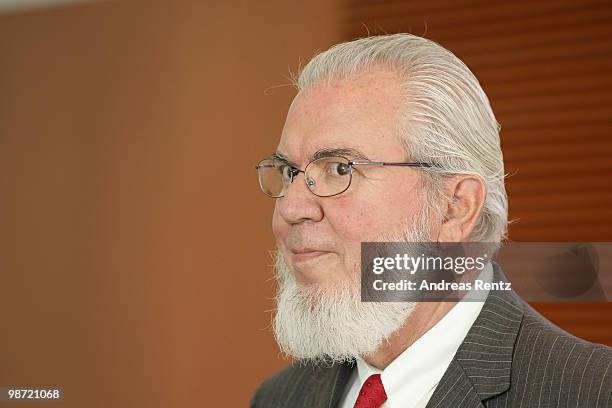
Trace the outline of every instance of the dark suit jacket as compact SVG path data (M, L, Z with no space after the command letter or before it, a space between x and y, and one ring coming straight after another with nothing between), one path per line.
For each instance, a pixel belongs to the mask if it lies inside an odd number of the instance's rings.
M612 349L603 345L593 344L573 336L552 324L534 310L513 292L496 291L490 293L481 311L429 401L427 408L450 407L612 407ZM272 377L260 386L251 402L251 408L332 408L337 406L347 385L354 364L335 365L330 367L314 367L297 362ZM498 265L494 264L495 282L504 277Z

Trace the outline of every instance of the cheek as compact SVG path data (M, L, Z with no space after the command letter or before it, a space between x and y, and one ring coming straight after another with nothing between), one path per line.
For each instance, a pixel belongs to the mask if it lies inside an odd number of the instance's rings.
M283 241L287 234L288 229L288 225L284 222L282 218L278 213L275 208L272 218L272 226L273 234L278 244L279 244Z
M328 213L328 219L338 237L342 239L347 244L359 245L364 241L373 240L384 227L384 217L381 217L380 211L368 201L352 199L337 203Z
M418 210L418 200L416 199L413 186L401 186L405 189L389 188L380 192L375 196L371 196L360 199L353 197L349 200L338 201L334 208L329 210L329 219L337 235L348 243L360 244L365 241L375 241L390 234L395 234L408 227L412 218Z
M360 278L361 252L361 242L374 241L377 232L380 227L380 220L371 205L354 199L346 202L338 202L333 209L328 210L328 220L337 238L338 242L342 249L342 260L343 266L350 278L354 280Z

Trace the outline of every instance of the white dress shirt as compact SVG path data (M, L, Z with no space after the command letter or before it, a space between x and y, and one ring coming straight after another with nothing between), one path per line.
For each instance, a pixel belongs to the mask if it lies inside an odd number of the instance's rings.
M340 404L339 408L353 408L361 387L368 377L374 374L381 374L381 380L388 398L381 408L424 408L451 362L456 352L482 309L484 301L461 301L456 304L446 315L416 341L404 351L382 371L370 365L361 358L357 357L357 367L353 370ZM486 282L490 282L492 278L492 266L489 262L478 278Z

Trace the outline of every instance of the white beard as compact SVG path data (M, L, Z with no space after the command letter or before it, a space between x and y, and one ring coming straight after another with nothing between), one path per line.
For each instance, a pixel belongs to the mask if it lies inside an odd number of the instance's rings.
M283 255L277 250L275 258L275 271L279 287L277 295L277 309L273 322L274 333L282 352L295 358L309 360L315 364L327 364L340 363L351 360L355 357L371 355L401 327L412 313L417 303L412 302L361 302L360 279L360 271L355 271L355 279L340 288L328 290L300 285L296 280ZM424 213L414 218L412 228L395 239L379 239L378 241L396 242L404 240L408 242L426 241L427 235Z

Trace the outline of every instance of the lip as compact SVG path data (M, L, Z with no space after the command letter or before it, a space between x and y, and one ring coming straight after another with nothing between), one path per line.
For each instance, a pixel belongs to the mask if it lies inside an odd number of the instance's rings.
M308 261L330 253L332 252L314 249L302 249L300 250L292 250L292 259L294 263L299 263Z

